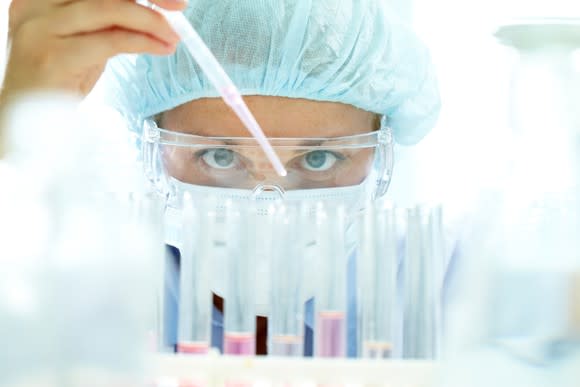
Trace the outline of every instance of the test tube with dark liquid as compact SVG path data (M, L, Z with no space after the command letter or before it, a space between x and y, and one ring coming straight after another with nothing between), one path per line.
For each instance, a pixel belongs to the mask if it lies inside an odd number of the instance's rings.
M320 260L320 278L319 287L315 299L316 320L314 333L315 337L315 357L346 357L346 307L347 303L346 274L347 260L346 235L346 211L345 206L319 203L317 207L316 221L317 245L317 253Z
M396 215L394 207L385 203L373 203L368 205L366 210L358 219L358 245L357 264L358 286L358 318L359 346L359 356L365 358L390 358L392 354L394 331L393 333L396 298L396 275L398 263L397 251Z
M255 228L254 223L256 219L255 209L249 201L229 201L226 205L226 217L228 265L225 269L228 280L224 305L224 354L250 356L255 355L256 349L256 323L254 291L255 275L254 257L255 251Z
M269 354L275 356L303 356L303 328L304 324L303 315L304 303L302 291L303 265L303 259L306 242L301 233L303 222L308 220L306 215L307 209L295 204L288 203L284 205L279 205L274 211L272 233L270 237L275 237L277 242L271 249L272 265L271 276L271 310L269 318Z
M191 196L186 193L183 197L182 209L183 213L180 276L179 312L177 352L182 353L199 355L208 353L211 340L211 326L212 296L209 279L211 278L210 260L212 243L212 239L207 236L212 234L215 224L215 216L208 206L204 206L205 203L195 203L199 206L195 208ZM200 225L205 228L201 233Z

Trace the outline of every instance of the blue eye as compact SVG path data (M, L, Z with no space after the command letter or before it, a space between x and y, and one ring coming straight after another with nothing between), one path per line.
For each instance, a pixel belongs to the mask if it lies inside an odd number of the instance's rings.
M214 149L206 150L201 157L203 160L209 167L217 169L230 169L236 166L236 157L235 152L227 149L219 148L221 149Z
M321 172L326 171L330 169L335 165L339 158L332 152L324 150L319 150L317 151L313 151L308 153L303 156L301 161L301 165L304 169L315 172Z

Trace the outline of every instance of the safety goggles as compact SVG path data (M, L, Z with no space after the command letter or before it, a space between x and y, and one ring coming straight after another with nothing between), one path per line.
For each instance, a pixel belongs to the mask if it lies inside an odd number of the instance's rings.
M320 138L270 138L271 144L287 169L288 175L282 178L276 174L257 142L253 138L239 137L208 137L182 133L159 128L152 119L144 122L143 155L147 175L160 191L171 193L171 181L197 186L246 190L255 192L275 191L281 194L297 190L307 190L365 185L374 199L385 195L390 181L393 164L393 146L391 130L385 126L380 130L352 136Z

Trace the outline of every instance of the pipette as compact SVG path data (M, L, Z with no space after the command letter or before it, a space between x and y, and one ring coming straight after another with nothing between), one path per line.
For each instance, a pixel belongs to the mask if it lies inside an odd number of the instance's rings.
M151 8L164 15L175 31L180 37L190 53L212 84L217 90L227 105L231 108L246 127L262 148L277 173L281 176L287 176L285 168L266 137L263 131L245 103L239 91L215 57L183 14L177 11L168 11L150 3Z

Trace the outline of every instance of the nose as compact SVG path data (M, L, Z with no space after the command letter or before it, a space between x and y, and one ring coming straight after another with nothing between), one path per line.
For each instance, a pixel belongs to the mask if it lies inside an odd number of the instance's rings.
M270 178L275 177L274 178L278 176L276 172L272 167L270 163L267 159L260 157L260 159L256 161L254 166L251 172L252 176L255 180L263 182Z
M251 175L254 180L263 182L264 181L268 178L267 177L264 173L254 172Z
M287 177L282 178L272 169L268 171L256 170L251 171L251 181L249 181L250 188L254 186L253 190L259 192L258 194L262 192L278 192L283 194L285 191L284 187L288 184Z

